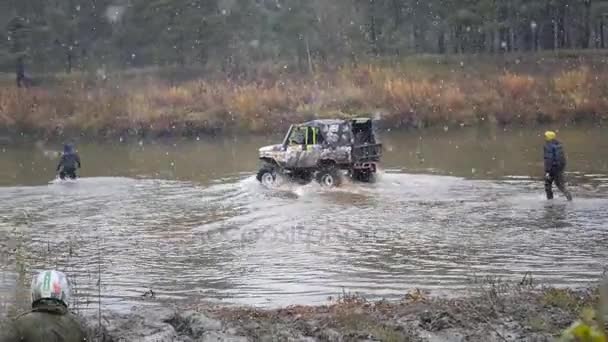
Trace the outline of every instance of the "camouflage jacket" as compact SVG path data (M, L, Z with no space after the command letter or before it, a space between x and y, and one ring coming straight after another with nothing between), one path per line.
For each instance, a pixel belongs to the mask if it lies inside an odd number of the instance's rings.
M65 306L53 303L40 303L33 308L30 312L24 313L0 328L0 342L15 342L19 341L28 342L77 342L86 341L86 334L81 324L75 316L69 312Z

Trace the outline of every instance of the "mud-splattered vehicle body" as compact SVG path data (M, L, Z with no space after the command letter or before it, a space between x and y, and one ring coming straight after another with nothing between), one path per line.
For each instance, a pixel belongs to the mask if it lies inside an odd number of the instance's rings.
M257 180L268 186L276 180L277 175L284 175L303 184L309 182L314 178L323 185L330 186L336 186L340 184L343 171L347 171L348 175L354 180L365 182L372 181L377 170L377 165L382 154L382 145L376 141L371 119L363 118L350 120L316 120L291 126L286 134L282 144L267 146L259 149L259 158L264 162L257 175Z

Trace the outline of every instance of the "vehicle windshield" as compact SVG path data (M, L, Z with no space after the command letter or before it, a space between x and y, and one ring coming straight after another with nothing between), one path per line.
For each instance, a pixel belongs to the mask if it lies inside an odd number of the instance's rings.
M292 145L302 145L306 143L306 138L307 128L309 127L295 127L292 131L289 138L289 144Z

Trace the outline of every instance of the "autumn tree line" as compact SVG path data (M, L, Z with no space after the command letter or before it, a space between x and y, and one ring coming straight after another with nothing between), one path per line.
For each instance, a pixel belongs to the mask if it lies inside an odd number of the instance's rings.
M353 63L372 57L396 57L422 53L441 54L502 53L514 51L532 51L564 49L590 49L605 48L607 44L608 1L588 0L2 0L0 6L0 72L49 72L97 69L102 66L110 68L140 68L150 66L202 66L237 74L260 63L286 64L305 72L320 66Z

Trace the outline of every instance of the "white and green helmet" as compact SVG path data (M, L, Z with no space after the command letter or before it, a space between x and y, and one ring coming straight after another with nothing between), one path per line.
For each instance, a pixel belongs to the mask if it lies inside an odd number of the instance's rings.
M51 270L39 272L32 280L31 289L32 303L42 299L53 299L61 302L67 307L70 299L71 291L70 285L67 276L62 272Z

